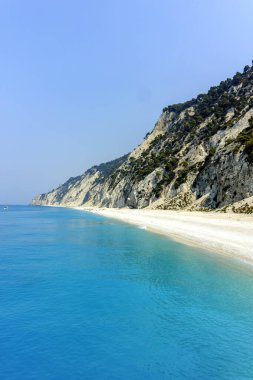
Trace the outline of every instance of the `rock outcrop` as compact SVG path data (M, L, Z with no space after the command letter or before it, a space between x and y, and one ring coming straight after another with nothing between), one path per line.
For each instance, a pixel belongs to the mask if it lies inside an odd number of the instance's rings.
M62 185L48 193L39 195L32 200L32 204L43 205L116 207L178 209L204 210L215 209L225 210L230 207L236 212L238 204L239 209L245 212L252 212L253 198L253 67L246 66L243 73L238 73L231 79L227 79L215 87L211 87L207 94L201 94L196 98L184 103L165 107L159 120L156 124L152 132L147 134L142 144L129 154L108 163L93 167L80 176L70 179Z

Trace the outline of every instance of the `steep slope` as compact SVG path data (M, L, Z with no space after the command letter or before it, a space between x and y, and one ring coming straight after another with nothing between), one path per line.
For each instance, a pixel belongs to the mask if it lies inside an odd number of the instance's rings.
M119 167L127 160L128 154L121 157L112 161L95 166L87 170L83 175L69 178L64 184L49 192L36 196L32 201L32 205L53 205L76 206L81 205L89 201L92 203L92 195L96 193L96 189L99 185L103 186L107 178Z
M168 209L206 209L227 208L234 204L234 210L252 212L253 180L253 67L246 66L243 73L238 73L232 78L221 82L219 86L210 88L207 94L201 94L196 98L184 103L166 107L151 133L147 134L142 144L137 147L132 153L118 160L112 161L109 170L103 171L103 164L90 169L80 177L70 179L60 187L46 194L42 194L33 200L32 204L73 205L79 205L105 207L130 207L134 208L153 207Z

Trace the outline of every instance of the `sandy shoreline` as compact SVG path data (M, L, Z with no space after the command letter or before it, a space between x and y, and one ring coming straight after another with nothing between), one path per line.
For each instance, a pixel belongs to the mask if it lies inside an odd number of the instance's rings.
M243 261L253 263L253 215L235 214L230 213L226 214L210 212L163 211L159 210L103 209L75 207L76 209L93 212L103 216L117 219L125 222L130 223L154 232L160 233L180 242L208 250L218 254L227 255Z

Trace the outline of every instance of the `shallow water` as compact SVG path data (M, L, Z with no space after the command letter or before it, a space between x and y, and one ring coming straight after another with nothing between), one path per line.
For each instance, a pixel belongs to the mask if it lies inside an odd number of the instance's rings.
M13 206L4 212L0 209L0 379L4 380L127 379L202 379L253 379L253 269L177 243L135 227L99 216L74 210L55 208Z

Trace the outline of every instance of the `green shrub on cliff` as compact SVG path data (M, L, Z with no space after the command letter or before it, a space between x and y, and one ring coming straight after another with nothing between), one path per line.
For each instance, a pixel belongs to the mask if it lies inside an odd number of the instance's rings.
M250 163L253 163L253 118L252 116L249 120L249 127L247 128L243 131L237 136L236 141L237 142L243 145L244 145L244 150L247 155L248 159Z

